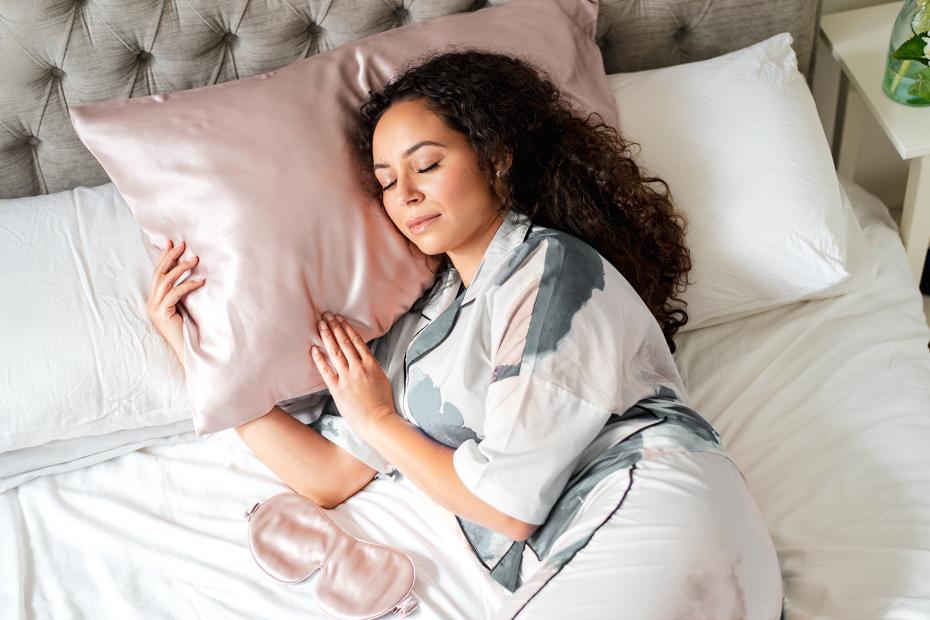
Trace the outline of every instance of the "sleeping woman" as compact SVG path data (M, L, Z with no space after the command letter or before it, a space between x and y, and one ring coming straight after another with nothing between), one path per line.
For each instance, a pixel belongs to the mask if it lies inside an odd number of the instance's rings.
M773 543L743 478L714 428L691 408L673 357L673 335L688 319L679 295L691 266L683 217L674 211L668 186L633 163L630 143L595 115L583 118L545 73L522 61L492 52L458 51L430 57L369 96L361 108L358 146L372 189L398 231L436 262L436 282L386 334L366 344L345 318L327 313L318 325L323 348L314 347L308 355L329 388L315 403L322 415L308 426L293 418L294 402L285 402L236 430L252 451L296 491L329 508L354 495L375 476L404 475L452 516L480 571L485 571L516 614L527 608L545 609L555 617L583 609L583 617L777 619L782 609L782 582ZM195 285L171 293L173 283L189 265L174 265L184 246L164 252L149 299L162 334L181 352L174 303ZM560 599L551 584L574 578L589 595L585 601Z

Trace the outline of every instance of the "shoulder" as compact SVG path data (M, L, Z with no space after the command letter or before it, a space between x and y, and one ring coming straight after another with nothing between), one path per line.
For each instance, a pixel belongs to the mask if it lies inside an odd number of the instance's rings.
M534 226L523 242L515 247L500 271L489 301L491 349L494 353L491 383L518 375L531 375L614 410L624 410L639 398L654 394L657 385L672 385L682 394L681 380L657 320L627 279L590 244L566 232ZM597 369L596 373L580 369Z
M514 247L497 274L487 297L493 347L498 351L497 365L511 367L497 369L495 379L517 371L516 364L525 366L528 359L536 360L558 350L564 351L578 313L588 314L603 302L601 295L609 278L607 272L608 264L593 247L568 233L534 225L522 243Z
M546 322L549 326L562 325L557 331L565 333L573 317L580 311L607 312L618 318L628 312L652 316L642 300L625 277L590 244L569 233L557 229L533 225L523 242L514 248L496 276L493 289L494 307L503 312L516 312L532 300L535 319Z
M496 276L489 301L491 319L497 325L499 338L507 331L517 331L526 337L527 352L536 357L558 350L568 335L580 333L582 339L593 339L598 331L600 338L619 342L622 336L628 342L648 333L662 335L655 318L627 279L593 247L581 239L563 231L534 225L522 243L515 247ZM584 326L573 331L582 321Z
M544 310L551 320L560 321L569 320L593 295L595 291L604 289L607 263L593 247L571 234L554 229L533 225L523 242L516 246L504 262L494 281L495 307L505 308L514 302L526 302L527 295L532 294L538 310Z
M566 232L533 224L524 241L515 247L496 279L495 284L500 285L504 284L521 271L536 273L545 278L545 284L560 278L577 281L579 285L572 288L603 288L605 275L605 261L597 250L584 241Z

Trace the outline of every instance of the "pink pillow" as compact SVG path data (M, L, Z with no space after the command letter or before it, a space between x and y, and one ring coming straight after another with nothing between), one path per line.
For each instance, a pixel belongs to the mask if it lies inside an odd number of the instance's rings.
M550 71L569 98L585 112L596 111L611 125L618 126L615 105L594 38L597 3L591 0L515 0L503 6L441 17L371 36L264 74L202 88L70 108L71 119L79 137L104 167L136 217L153 264L169 239L188 242L182 261L196 254L201 258L189 277L206 277L208 282L185 297L184 357L196 433L204 434L243 424L268 412L278 402L326 388L307 353L318 343L316 323L325 310L344 315L367 341L383 334L434 281L430 261L395 228L377 201L365 194L347 130L367 92L381 87L403 67L425 53L455 47L476 47L520 56Z

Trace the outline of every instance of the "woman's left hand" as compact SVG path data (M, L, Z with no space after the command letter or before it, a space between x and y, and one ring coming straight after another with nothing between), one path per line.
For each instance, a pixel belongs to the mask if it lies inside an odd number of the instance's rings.
M320 348L315 346L311 348L311 356L326 384L340 413L362 438L366 438L369 430L383 417L397 414L395 410L392 387L379 363L370 352L367 345L352 327L338 314L335 318L327 311L318 325L320 336L326 348L328 361Z

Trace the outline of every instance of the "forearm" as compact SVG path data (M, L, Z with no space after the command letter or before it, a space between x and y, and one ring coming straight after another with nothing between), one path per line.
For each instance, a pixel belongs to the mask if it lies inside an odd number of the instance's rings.
M377 472L350 453L330 441L276 405L267 413L261 417L236 427L236 431L255 456L271 470L284 484L323 508L333 508L356 494L368 484ZM181 365L185 369L183 343L176 343L171 346Z
M454 468L452 458L454 450L434 440L399 415L393 414L380 419L367 433L366 440L400 471L437 503L464 519L496 531L513 540L524 540L536 529L535 525L525 523L501 512L472 493L461 481Z
M252 452L290 488L325 508L331 508L341 503L362 489L377 473L358 459L276 406L266 414L248 423L236 427L236 431ZM174 349L182 367L184 367L183 350Z
M331 508L349 498L370 482L376 471L286 412L276 406L260 418L236 427L236 431L252 452L288 486L325 508Z

